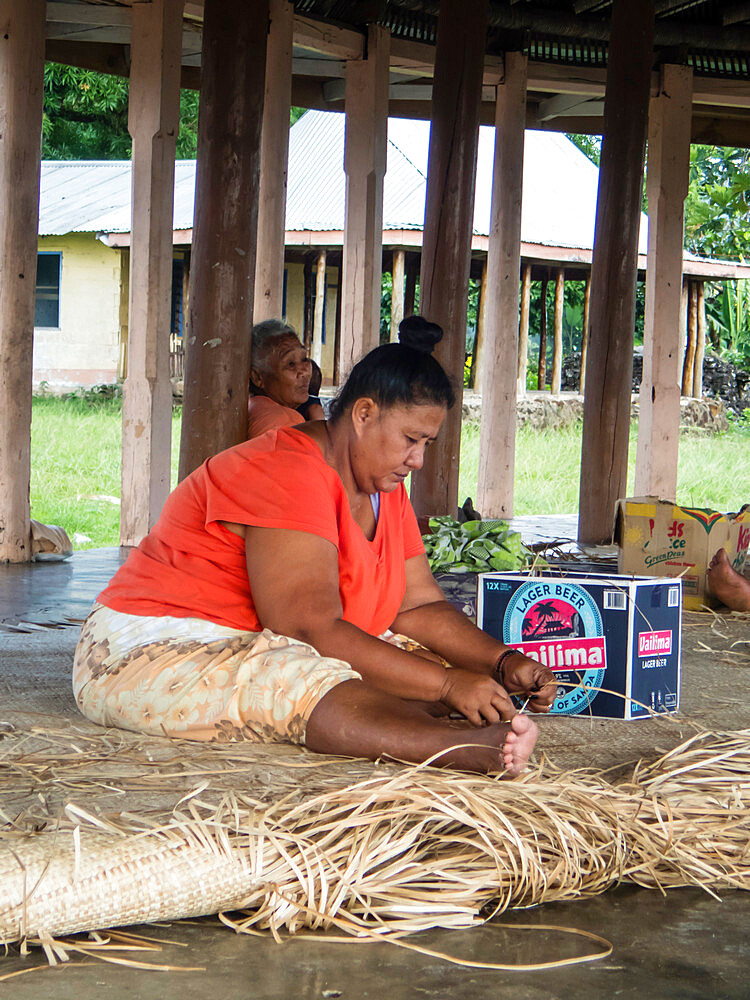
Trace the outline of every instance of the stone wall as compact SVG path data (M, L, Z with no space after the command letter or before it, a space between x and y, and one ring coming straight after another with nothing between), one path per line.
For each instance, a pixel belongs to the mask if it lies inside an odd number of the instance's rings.
M532 392L517 401L518 426L529 426L533 429L551 428L556 429L568 426L583 419L583 396L566 393L554 396L549 393ZM724 405L717 400L682 398L681 403L681 426L687 428L699 428L712 433L726 430L729 426ZM468 420L479 420L481 412L481 394L466 392L463 398L463 419ZM639 412L638 399L636 394L631 400L631 420L637 420Z

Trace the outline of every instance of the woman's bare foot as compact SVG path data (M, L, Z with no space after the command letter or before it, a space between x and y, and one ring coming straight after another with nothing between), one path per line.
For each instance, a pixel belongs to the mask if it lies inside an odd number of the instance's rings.
M728 608L738 611L750 611L750 582L731 567L726 549L722 548L714 555L707 572L707 578L711 592Z
M498 723L479 728L461 731L461 741L476 744L476 747L464 747L448 753L446 764L462 769L487 773L503 771L505 777L516 777L523 772L535 745L538 734L538 726L527 716L518 714L508 723Z

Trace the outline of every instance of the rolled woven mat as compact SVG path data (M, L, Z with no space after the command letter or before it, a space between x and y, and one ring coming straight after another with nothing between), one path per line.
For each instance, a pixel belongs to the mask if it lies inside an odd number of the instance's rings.
M407 767L290 801L262 803L240 792L219 792L203 786L181 803L161 826L126 814L102 820L71 804L57 827L32 834L7 829L0 833L0 940L10 941L233 910L245 911L229 921L237 929L299 930L333 925L352 934L387 934L472 924L488 911L600 893L621 879L664 888L690 884L708 889L750 888L750 731L699 734L615 786L602 773L538 771L511 782L422 767Z

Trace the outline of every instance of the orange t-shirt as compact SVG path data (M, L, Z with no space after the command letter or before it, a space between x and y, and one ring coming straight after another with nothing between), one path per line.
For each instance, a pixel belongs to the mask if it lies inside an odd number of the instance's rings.
M377 527L373 540L369 542L352 515L341 477L325 460L319 446L303 431L285 428L233 447L211 458L187 478L170 495L156 525L126 561L96 600L115 611L144 616L197 617L242 630L261 631L263 626L256 613L246 566L244 540L223 526L222 521L257 526L304 531L331 541L338 549L340 596L345 620L376 636L391 626L405 595L405 560L424 551L418 525L403 484L391 493L382 493Z
M254 438L268 431L304 423L304 417L298 410L285 406L265 396L251 396L248 401L248 439Z

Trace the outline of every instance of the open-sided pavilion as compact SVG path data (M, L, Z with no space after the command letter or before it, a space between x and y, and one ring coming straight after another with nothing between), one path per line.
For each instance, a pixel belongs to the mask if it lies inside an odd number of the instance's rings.
M478 124L495 124L493 191L487 254L479 508L498 517L512 513L524 127L599 133L603 138L592 265L578 538L597 542L608 536L614 504L626 482L637 245L646 137L649 144L647 184L649 220L644 367L637 460L636 490L667 497L675 495L680 384L679 322L683 261L683 203L687 191L690 142L750 146L750 4L736 0L458 0L343 3L336 0L0 0L0 514L0 560L28 561L32 345L44 58L130 77L130 130L134 142L128 374L124 389L121 543L136 544L155 522L169 489L170 449L169 311L174 163L180 87L200 88L201 101L180 475L185 476L209 455L244 439L252 322L281 313L289 106L344 110L346 187L339 373L378 342L387 115L432 120L420 275L421 310L448 331L437 356L460 384L463 369ZM460 407L456 407L416 481L412 497L419 513L452 511L457 501Z

